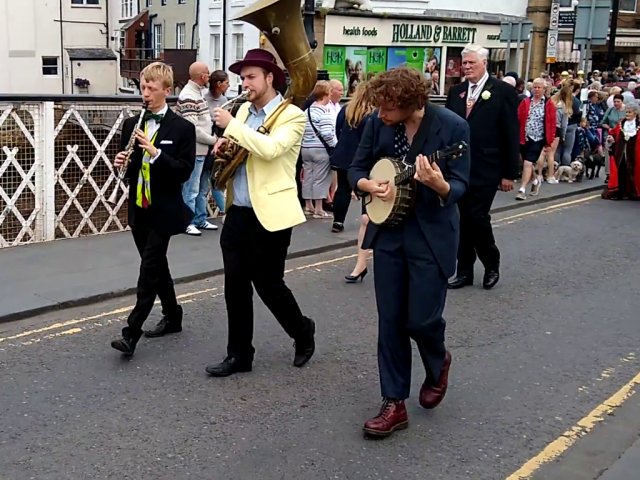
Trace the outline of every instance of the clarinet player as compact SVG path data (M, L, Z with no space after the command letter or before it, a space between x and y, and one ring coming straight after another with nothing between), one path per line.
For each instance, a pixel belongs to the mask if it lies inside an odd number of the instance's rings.
M135 134L136 142L125 176L129 181L128 220L141 260L136 296L136 304L129 316L121 338L110 343L113 348L127 355L132 355L143 333L142 328L152 309L157 295L161 302L163 317L153 330L145 332L146 337L156 337L181 332L183 311L177 300L173 282L169 269L167 253L171 237L185 232L193 217L192 211L184 204L181 185L189 179L195 165L196 137L194 125L171 111L166 102L174 83L172 68L163 63L154 62L141 71L140 86L147 108L140 129L135 129L140 116L127 119L123 124L121 140L121 150L125 150L131 136ZM127 153L123 151L116 156L114 163L116 168L123 167Z

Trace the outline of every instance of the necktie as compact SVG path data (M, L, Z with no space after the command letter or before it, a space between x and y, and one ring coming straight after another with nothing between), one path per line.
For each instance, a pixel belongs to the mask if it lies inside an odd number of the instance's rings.
M466 115L467 119L472 109L475 102L475 99L472 98L476 88L477 88L477 84L471 86L471 93L469 98L467 102Z
M144 121L153 120L157 123L161 123L162 119L163 119L164 115L155 114L155 113L148 111L146 111L144 117Z

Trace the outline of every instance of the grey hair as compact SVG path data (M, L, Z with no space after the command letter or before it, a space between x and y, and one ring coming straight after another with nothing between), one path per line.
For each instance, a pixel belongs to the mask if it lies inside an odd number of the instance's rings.
M631 111L637 115L640 115L640 103L639 105L636 101L632 101L625 104L625 109Z
M532 83L532 87L533 86L537 84L541 84L545 86L546 86L546 82L543 78L539 77L535 79L534 79Z
M513 87L517 86L516 85L516 81L513 77L509 76L503 78L503 82L507 83Z
M476 53L480 60L487 60L489 56L489 51L485 48L481 46L474 44L469 44L464 47L462 52L462 56L472 53Z
M627 87L628 91L632 91L633 90L637 87L637 83L633 81L629 81Z

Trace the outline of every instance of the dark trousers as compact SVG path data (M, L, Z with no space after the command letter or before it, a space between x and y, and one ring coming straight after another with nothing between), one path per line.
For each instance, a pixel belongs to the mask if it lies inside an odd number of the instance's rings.
M334 222L339 223L344 223L350 203L352 190L348 178L348 170L338 169L336 170L337 176L337 189L334 196L333 215L334 213Z
M467 192L458 204L461 218L460 242L457 257L457 275L473 275L476 258L480 260L487 270L498 269L500 264L500 252L495 242L491 224L490 210L497 191L497 186L470 186Z
M136 221L132 230L133 238L141 258L140 270L136 294L136 304L128 319L128 326L123 329L123 336L130 338L139 338L142 333L142 328L153 307L157 295L160 299L163 315L167 317L181 313L181 308L177 302L174 284L170 272L167 257L170 236L160 233L145 216L146 212L136 214Z
M302 197L302 175L303 165L302 158L301 154L299 154L296 165L296 182L298 194L298 198L302 206L305 206L305 201Z
M253 310L253 288L289 336L294 339L305 338L311 323L302 313L291 291L284 282L285 261L292 234L292 228L275 232L269 232L261 225L252 208L232 206L227 213L220 240L223 255L225 288L225 299L228 317L228 341L227 354L243 362L249 363L253 361L255 350L252 344L254 327Z
M411 339L416 341L429 383L437 383L446 353L444 339L446 325L442 315L445 307L447 288L447 279L442 272L415 217L410 216L403 226L387 229L380 229L373 245L376 300L379 318L378 358L382 397L404 400L410 396L412 354Z

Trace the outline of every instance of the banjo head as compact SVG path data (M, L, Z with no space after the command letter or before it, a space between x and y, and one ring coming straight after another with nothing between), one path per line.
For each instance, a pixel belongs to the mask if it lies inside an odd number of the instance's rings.
M394 182L396 176L399 172L394 161L388 158L382 158L376 162L372 169L369 178L381 181L389 181L393 194L393 198L389 201L385 202L378 198L371 196L371 201L366 206L367 214L371 222L377 225L383 224L390 216L395 206L394 198L397 196L397 188Z

